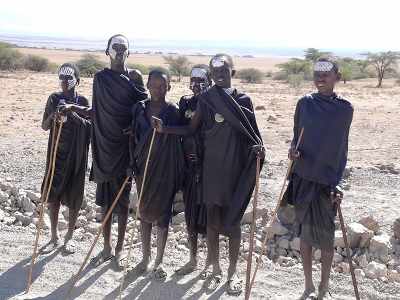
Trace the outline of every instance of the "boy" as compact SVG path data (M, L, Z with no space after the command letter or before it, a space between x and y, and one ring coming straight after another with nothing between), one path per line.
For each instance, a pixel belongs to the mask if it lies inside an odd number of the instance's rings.
M207 243L212 271L209 284L209 289L214 290L220 285L222 278L222 273L219 262L219 233L229 237L229 265L227 283L227 292L232 295L239 295L242 291L242 283L237 274L237 262L241 238L240 222L250 200L255 184L257 154L263 161L264 153L261 136L258 129L251 100L247 95L240 93L230 85L235 72L232 59L228 54L217 54L211 59L210 64L211 77L215 85L204 93L199 96L197 109L189 125L180 128L164 126L158 121L154 124L159 132L183 135L190 135L199 130L203 141L202 184L202 196L207 206Z
M321 282L319 286L317 299L326 299L329 287L329 279L334 250L334 232L335 228L334 221L336 213L336 205L340 204L343 194L337 186L341 180L347 160L348 140L350 126L352 121L353 111L352 105L347 101L334 93L335 84L340 80L340 74L336 62L329 58L320 58L314 65L314 84L319 92L304 96L297 104L294 119L294 135L289 153L289 158L296 161L294 165L290 183L287 192L289 203L294 204L296 213L296 220L299 225L300 249L303 261L303 266L305 278L305 290L300 299L315 298L315 289L312 279L312 248L320 248L322 268L321 273ZM303 138L296 153L295 148L302 127L304 130Z
M186 164L186 171L183 192L183 197L185 205L185 217L189 240L190 261L176 272L180 275L185 275L194 271L197 267L197 256L198 234L206 234L206 215L207 213L205 204L201 196L201 178L202 146L200 134L198 132L192 136L187 136L183 138L183 146ZM183 96L179 103L179 109L182 125L188 125L195 113L198 101L197 97L211 86L211 79L209 69L207 65L194 65L190 74L190 88L194 94L190 96ZM207 258L205 270L209 263L209 259Z
M90 122L79 116L74 112L68 111L62 117L64 122L57 151L56 158L54 176L49 196L48 203L50 212L51 230L51 239L48 245L52 245L54 250L58 243L58 235L57 228L60 205L63 204L69 208L69 217L68 230L64 238L63 250L67 253L74 253L75 251L71 241L79 211L81 207L84 192L85 174L87 166L88 151L90 139ZM59 111L67 104L72 104L85 107L89 106L88 100L76 92L76 86L79 85L80 77L78 68L74 64L65 63L58 69L58 75L60 83L61 91L51 94L48 99L43 117L42 124L43 130L50 130L47 153L46 169L46 173L49 172L49 167L51 151L53 127L53 123ZM42 194L47 192L44 188L46 183L44 178L42 185ZM60 124L56 124L56 131Z
M143 195L138 195L141 200L138 208L141 225L141 233L143 258L139 266L140 271L145 272L147 270L151 255L151 236L152 224L157 225L157 255L152 268L154 277L163 281L167 276L162 264L168 233L168 229L172 214L172 206L175 195L181 185L184 165L183 154L179 137L174 135L157 135L155 137L143 190ZM157 117L170 126L178 126L180 121L178 107L166 100L166 95L170 88L170 77L166 72L157 69L150 71L147 86L151 98L138 103L132 109L132 117L131 156L130 166L134 173L138 194L140 193L144 172L152 135L152 116Z

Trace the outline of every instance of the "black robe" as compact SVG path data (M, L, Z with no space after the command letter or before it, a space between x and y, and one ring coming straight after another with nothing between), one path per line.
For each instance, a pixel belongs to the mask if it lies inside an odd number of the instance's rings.
M335 95L327 97L315 92L315 94L307 95L299 100L296 108L294 120L294 137L291 145L296 144L302 127L305 133L299 146L301 157L294 166L293 172L302 178L310 181L330 186L334 186L338 185L342 177L347 161L349 131L353 115L353 107L348 101Z
M194 135L182 137L183 150L185 157L185 174L183 186L183 197L185 205L185 218L187 227L190 232L206 234L207 216L206 206L203 200L202 193L202 159L203 155L202 142L200 134L198 130ZM182 125L187 126L194 115L197 107L198 99L194 96L183 96L179 103L179 110L181 122ZM191 158L192 155L196 156L196 161Z
M48 201L50 203L55 201L59 201L71 209L80 209L82 202L84 193L85 175L87 167L88 151L90 140L90 122L74 113L70 113L67 117L67 121L63 125L59 141L56 158L54 175ZM47 119L50 114L56 110L61 101L67 104L69 103L87 107L89 106L88 100L84 97L79 95L73 101L64 98L62 93L53 93L48 99L43 117L43 119ZM46 175L49 168L51 146L52 142L53 126L51 125L49 136L47 153L46 168ZM45 176L44 177L41 190L43 194Z
M129 164L129 137L123 134L123 129L127 128L131 125L132 117L131 113L133 105L147 97L144 87L136 85L124 75L107 68L96 74L93 81L92 120L93 125L92 136L92 146L93 162L91 179L98 183L107 182L114 178L119 178L125 176L127 168Z
M182 184L184 163L183 153L179 136L166 134L156 134L147 171L146 180L143 190L143 194L139 208L139 214L141 219L147 222L152 223L156 222L162 227L166 227L171 217L173 201L176 193ZM153 130L149 120L146 115L146 108L150 100L146 100L138 103L133 107L132 116L133 139L131 146L132 156L131 167L136 170L135 178L137 186L138 194L140 194L145 166ZM161 111L158 117L162 120L164 125L169 126L178 126L180 121L178 108L174 104L168 103L166 107Z
M250 200L255 185L256 169L256 157L250 148L255 145L262 145L262 139L258 129L251 100L247 95L238 93L235 89L232 96L227 94L222 88L215 86L199 96L199 106L201 110L202 124L201 132L204 145L203 168L203 197L208 207L216 206L223 209L223 219L220 224L226 231L239 224Z

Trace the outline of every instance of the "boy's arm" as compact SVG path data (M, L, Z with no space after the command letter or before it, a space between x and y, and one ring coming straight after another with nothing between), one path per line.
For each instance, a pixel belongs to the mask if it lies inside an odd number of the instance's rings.
M55 115L55 113L52 108L52 96L49 96L48 100L47 101L45 109L42 120L42 124L41 125L42 129L46 131L50 129L51 128L51 124L54 119Z
M162 120L157 120L153 118L152 121L153 128L154 128L160 133L179 135L184 136L193 135L200 126L202 120L202 116L200 106L201 105L197 104L197 108L195 113L191 119L189 125L185 126L164 126L161 121Z
M289 159L294 160L299 158L300 156L300 152L295 150L299 134L299 120L300 108L301 98L297 103L294 116L293 136L293 137L289 151L288 155Z

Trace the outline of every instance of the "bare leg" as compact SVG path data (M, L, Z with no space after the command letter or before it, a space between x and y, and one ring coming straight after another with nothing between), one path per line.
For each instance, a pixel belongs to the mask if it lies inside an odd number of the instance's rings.
M176 272L180 275L185 275L190 273L197 269L197 258L198 240L198 236L197 232L194 232L188 231L189 244L190 256L190 261Z
M75 227L76 221L79 213L79 209L69 209L69 214L68 231L64 238L64 245L66 245L71 238L72 238Z
M334 252L333 249L321 249L321 266L322 264L321 273L321 282L319 288L319 295L321 294L325 294L327 291L329 287L329 280L332 263L333 257Z
M51 230L51 238L50 243L57 244L58 240L58 231L57 229L59 212L60 208L60 202L56 201L56 202L49 203L50 216Z
M227 280L228 282L228 286L227 293L233 295L239 295L242 291L243 287L243 283L240 279L237 274L237 264L239 253L241 238L241 231L240 227L234 228L233 237L229 237L229 260L230 262L228 270L228 276Z
M119 215L118 216L118 239L117 244L115 250L115 255L117 255L122 251L123 247L126 230L128 217L129 212L128 208L124 209L121 208L121 211Z
M219 262L219 233L215 230L208 226L207 229L207 244L209 255L210 260L210 264L212 267L212 274L210 278L211 279L208 287L211 291L217 289L221 282L222 278L222 273Z
M168 227L164 228L159 226L157 226L157 255L154 264L154 269L158 269L156 268L162 263L167 239L168 235Z
M139 272L146 272L150 261L151 255L151 238L152 224L147 222L141 221L141 230L142 250L142 261L138 264Z
M103 229L104 244L103 249L103 257L111 255L111 248L112 250L111 241L111 236L112 218L112 214L105 224L105 225ZM103 220L105 216L107 212L108 211L104 210L103 215Z
M303 268L305 279L305 290L303 295L310 293L315 291L315 287L312 280L312 246L310 245L306 242L301 239L300 244L300 250L302 258Z

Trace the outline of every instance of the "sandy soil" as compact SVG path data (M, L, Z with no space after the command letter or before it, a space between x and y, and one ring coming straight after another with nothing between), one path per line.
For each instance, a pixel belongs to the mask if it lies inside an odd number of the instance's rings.
M61 64L68 61L73 62L79 60L83 54L88 53L83 51L58 50L26 48L17 48L22 53L39 55L48 58L52 63ZM257 57L251 58L239 57L235 57L235 65L237 69L250 68L256 68L265 71L276 71L276 64L285 62L288 59L280 57ZM128 63L133 63L142 64L148 66L167 66L161 54L138 54L132 53L128 58ZM191 55L187 57L192 64L208 64L210 60L210 57L206 55L202 56ZM110 61L103 52L89 52L95 55L101 60L105 62Z
M349 174L343 209L346 222L357 221L362 215L373 214L385 231L389 232L394 219L399 217L400 176L396 172L400 171L400 86L389 80L385 82L385 87L381 89L374 88L375 80L365 80L338 85L338 92L352 101L355 108L354 119L350 137ZM57 89L57 77L50 74L19 72L0 74L0 177L9 177L17 186L39 191L44 169L48 133L41 130L40 124L45 103L49 94ZM245 84L235 81L235 86L249 94L255 103L259 125L266 145L268 162L262 171L260 206L272 208L275 204L286 167L286 153L291 138L292 120L295 105L298 97L313 90L310 82L296 90L281 82L267 80L262 84ZM176 235L171 235L165 259L167 270L170 275L164 283L153 282L149 276L138 277L133 270L129 278L129 285L124 292L124 299L230 299L222 287L210 295L198 277L199 272L184 278L172 276L174 269L187 260L188 253L180 248ZM8 299L23 291L26 267L31 252L34 237L32 228L0 226L0 299ZM77 270L92 241L84 239L78 243L79 252L70 256L63 256L58 252L41 257L35 270L35 278L30 299L62 299L65 294L69 279ZM301 294L303 286L302 270L300 265L287 268L269 263L260 270L251 299L294 299ZM78 299L116 299L118 291L118 283L121 273L116 272L108 265L95 269L87 269L74 294ZM400 284L386 284L364 278L360 283L362 299L400 299ZM331 291L336 299L353 299L350 275L333 273ZM180 96L188 92L188 83L186 78L182 83L174 83L169 97L171 101L178 101ZM79 91L90 99L91 93L91 79L83 78ZM223 271L227 269L227 250L225 246L221 249ZM246 263L242 255L239 265L240 274L244 277ZM89 200L93 199L94 187L90 182L86 190ZM140 259L139 249L135 248L133 267ZM205 255L204 244L200 251L203 262ZM315 272L315 277L318 283L319 272ZM49 237L45 236L43 242Z

